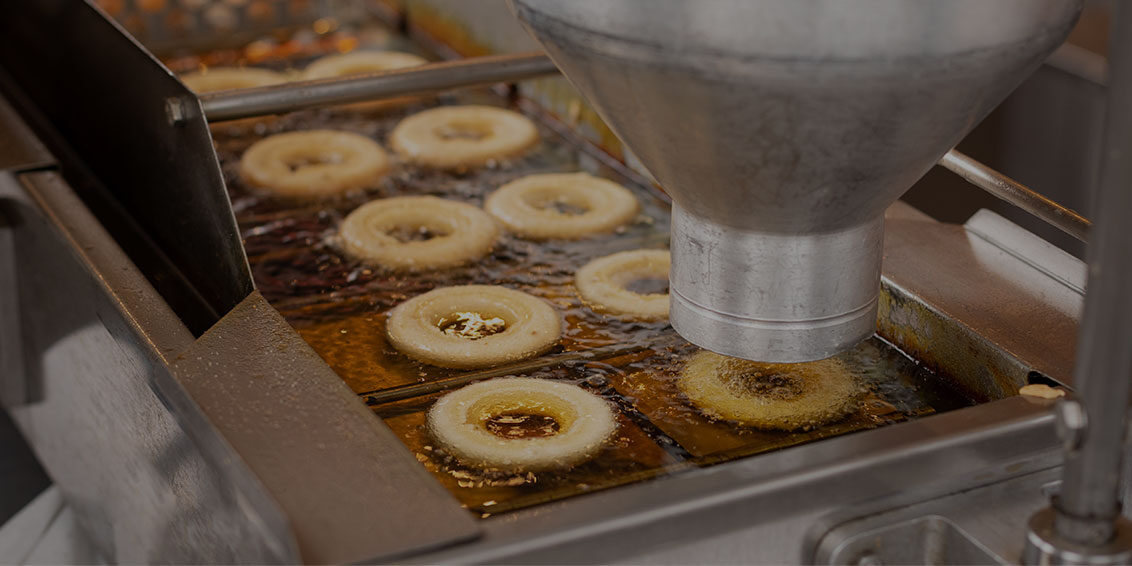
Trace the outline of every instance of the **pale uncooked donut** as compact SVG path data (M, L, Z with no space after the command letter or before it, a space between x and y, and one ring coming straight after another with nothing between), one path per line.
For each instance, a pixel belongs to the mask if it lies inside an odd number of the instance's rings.
M692 357L687 363L679 378L678 385L691 402L706 414L760 429L791 431L812 429L845 417L857 409L862 392L857 380L843 364L835 359L793 364L774 364L755 362L725 356L704 350ZM757 393L751 383L759 383Z
M508 183L491 194L485 202L485 210L497 218L512 232L522 237L537 239L575 239L594 234L611 232L634 218L639 209L639 202L630 191L615 183L583 173L561 173L530 175ZM554 204L562 204L584 211L579 214L568 214L555 209Z
M315 79L378 72L427 64L427 60L414 54L392 51L355 51L350 53L329 55L318 59L307 66L303 73L304 79Z
M199 72L187 73L178 78L191 90L197 93L249 88L272 85L286 82L286 78L283 74L264 69L228 67L218 67Z
M486 381L467 386L442 397L429 410L427 420L428 429L439 445L466 465L510 472L523 472L567 468L591 459L609 442L618 427L614 412L606 401L575 385L533 378L506 378ZM550 436L531 438L504 438L489 431L485 424L490 418L508 414L540 415L554 419L559 427L557 433Z
M303 72L303 78L308 80L378 72L423 65L429 62L425 59L414 54L392 51L355 51L350 53L329 55L313 61ZM379 110L392 108L413 100L413 97L397 97L343 105L343 108L361 111Z
M430 196L391 197L369 202L350 213L342 223L340 230L341 243L346 252L356 257L373 261L383 266L401 270L428 269L455 266L481 258L490 252L499 235L499 229L491 217L473 205ZM434 235L423 241L401 241L389 233L399 228L411 231L426 230Z
M328 130L314 130L278 134L267 137L253 144L242 156L239 169L241 177L246 183L286 196L297 197L311 197L328 196L372 185L386 173L390 166L390 162L384 150L374 141L364 136L347 132Z
M669 307L669 297L667 293L640 294L625 288L629 283L642 278L668 279L670 264L670 253L666 250L635 250L617 253L590 261L576 273L575 284L581 297L595 310L609 313L616 317L635 320L653 321L667 319Z
M562 332L562 319L546 301L522 292L498 286L486 285L469 285L435 289L406 301L389 311L387 330L390 343L401 352L422 362L437 366L461 369L474 369L496 366L537 356L556 344ZM500 332L475 339L445 332L441 327L456 320L463 313L473 313L485 319L500 318L506 327Z
M521 114L496 107L471 105L438 107L412 115L400 122L391 134L390 141L392 148L404 159L421 165L444 169L454 169L479 166L491 160L507 158L524 152L538 142L538 133L534 124Z

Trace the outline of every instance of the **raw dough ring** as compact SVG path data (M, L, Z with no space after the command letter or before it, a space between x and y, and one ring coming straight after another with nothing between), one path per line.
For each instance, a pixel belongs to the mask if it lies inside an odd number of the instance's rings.
M666 319L669 311L669 298L667 293L640 294L629 290L625 286L635 280L645 278L668 279L670 264L670 253L666 250L634 250L617 253L590 261L576 272L575 284L581 297L595 310L607 312L617 317L635 320L654 321Z
M706 414L760 429L791 431L812 429L845 417L857 409L861 395L861 390L856 379L842 363L834 359L794 364L774 364L755 362L725 356L704 350L691 358L680 375L678 385L691 402ZM752 375L770 376L773 380L759 380L763 394L752 393L750 385Z
M520 154L538 142L538 133L534 124L522 114L495 107L470 105L466 106L444 106L417 113L401 121L392 132L390 142L394 150L405 159L421 165L445 169L455 169L480 166L494 159L502 159ZM461 133L474 134L462 137Z
M287 80L283 74L264 69L231 67L219 67L200 72L187 73L179 77L183 84L196 93L200 93L265 86L283 83Z
M559 173L527 176L503 185L488 197L484 208L499 220L512 232L522 237L537 239L575 239L598 233L610 232L633 219L639 210L639 203L630 191L615 183L583 173ZM585 211L580 214L569 214L556 210L554 204L561 204Z
M379 72L427 64L428 60L413 54L394 51L355 51L350 53L329 55L316 60L306 67L302 75L306 80ZM343 108L360 111L370 111L388 109L411 101L415 97L397 97L342 105Z
M379 72L395 69L417 66L426 64L428 60L413 54L394 51L355 51L350 53L329 55L318 59L307 66L303 73L305 79L313 79Z
M537 356L556 344L562 332L562 320L556 311L543 300L519 291L492 285L468 285L435 289L406 301L391 310L387 322L387 331L390 343L402 353L427 364L458 369L475 369L496 366ZM446 321L454 321L459 313L475 313L486 319L498 317L504 321L506 327L500 332L475 339L445 333L441 327Z
M428 412L427 426L438 444L466 465L510 472L523 472L565 468L590 460L607 444L618 426L614 413L607 402L576 385L533 378L505 378L486 381L467 386L446 395L437 401ZM550 436L529 438L504 438L489 431L485 423L492 417L508 414L540 415L552 418L559 426L557 433Z
M499 235L499 230L493 219L483 211L472 205L430 196L412 196L387 198L366 203L349 214L340 227L341 242L346 252L353 256L374 261L380 265L400 270L428 269L455 266L481 258L490 252ZM429 239L421 241L402 241L389 234L396 229L425 230L435 235Z
M312 197L329 196L372 185L390 168L390 162L386 153L376 142L362 135L334 130L313 130L278 134L267 137L255 143L245 151L240 161L239 170L242 179L247 183L288 197Z

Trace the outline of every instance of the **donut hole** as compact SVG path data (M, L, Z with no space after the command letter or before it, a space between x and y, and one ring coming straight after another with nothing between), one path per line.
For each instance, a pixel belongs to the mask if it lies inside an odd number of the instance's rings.
M469 312L456 312L441 318L436 325L444 335L455 336L472 340L476 340L504 332L509 326L504 317L467 311Z
M481 141L493 135L493 130L490 124L485 122L475 121L456 120L448 122L434 130L434 134L440 139L448 141L460 140L471 141Z
M384 233L402 243L415 242L422 242L431 240L435 238L449 236L450 232L440 227L419 225L396 225L384 230Z
M284 159L284 163L292 173L308 167L320 165L335 165L343 163L347 160L341 152L318 152L320 153L290 155Z
M566 216L579 216L590 212L593 208L588 199L581 198L576 194L565 193L553 187L540 187L528 191L520 197L525 204L537 210L553 212Z
M553 416L537 413L513 411L490 416L484 422L484 427L491 433L499 437L507 439L542 438L557 435L561 427L559 423Z
M514 393L484 396L467 411L469 422L474 423L493 435L507 439L544 438L555 436L568 430L578 418L577 410L564 399L544 391L528 391L519 396Z
M634 293L643 295L658 294L668 294L669 290L669 281L667 278L644 276L634 278L626 282L623 286L626 290Z
M732 392L743 395L783 401L798 398L805 392L805 381L803 377L790 371L790 366L782 364L762 364L744 360L732 359L722 364L719 369L719 377Z

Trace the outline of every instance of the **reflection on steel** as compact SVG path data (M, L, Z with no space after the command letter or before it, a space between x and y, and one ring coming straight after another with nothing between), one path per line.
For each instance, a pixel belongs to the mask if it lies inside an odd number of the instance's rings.
M473 58L371 74L303 81L242 90L200 94L200 99L206 119L212 122L286 112L306 108L355 102L447 90L455 88L507 82L558 73L557 69L547 56L539 52Z
M940 160L939 164L976 186L999 198L1024 210L1081 241L1087 241L1091 222L1079 214L1034 191L1001 173L956 150L951 150Z

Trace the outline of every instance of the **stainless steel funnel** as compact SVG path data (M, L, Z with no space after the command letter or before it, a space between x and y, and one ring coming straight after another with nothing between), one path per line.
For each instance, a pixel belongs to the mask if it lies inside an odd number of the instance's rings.
M1081 0L716 0L511 0L513 9L567 76L673 197L671 320L675 329L692 342L724 354L766 361L794 362L824 358L849 347L874 332L883 236L883 211L931 167L1063 41L1080 11Z

